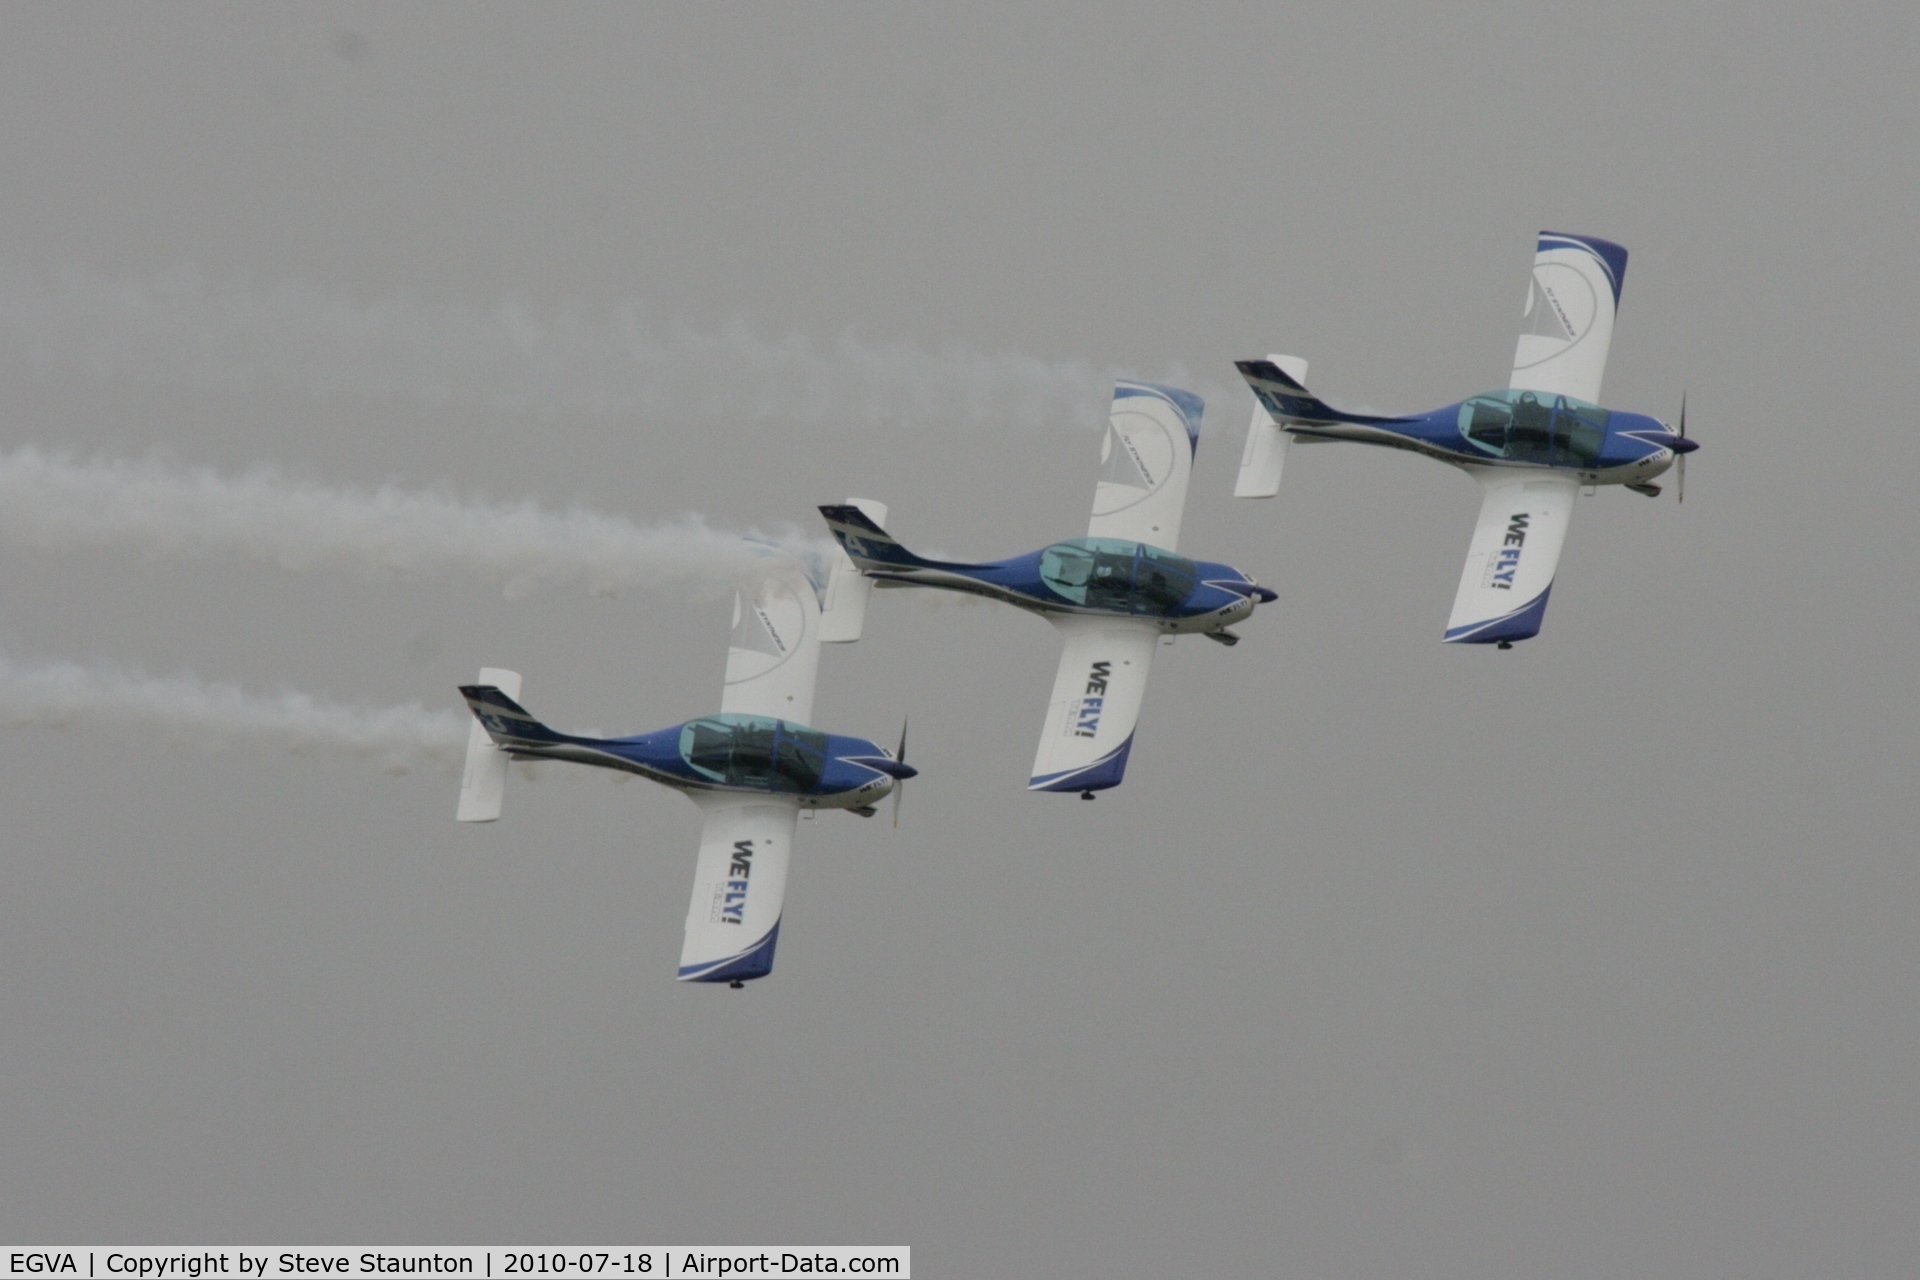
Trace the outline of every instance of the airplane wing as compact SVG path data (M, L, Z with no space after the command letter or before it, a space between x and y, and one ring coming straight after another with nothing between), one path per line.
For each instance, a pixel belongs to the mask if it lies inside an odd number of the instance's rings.
M802 723L810 723L819 661L821 618L819 598L809 579L796 567L767 577L750 598L745 592L736 592L733 627L721 705L721 711L772 717Z
M1625 247L1595 237L1540 233L1514 363L1510 387L1563 395L1597 403L1628 257Z
M1539 632L1579 486L1574 478L1534 470L1478 468L1471 470L1485 492L1445 636L1446 641L1460 643L1495 643L1529 638Z
M678 974L681 981L726 982L764 977L772 967L798 810L797 801L772 797L691 793L704 812L704 824Z
M1111 788L1122 781L1159 634L1152 623L1081 616L1056 616L1048 618L1063 634L1064 646L1029 784L1029 790L1073 792Z
M1205 402L1188 391L1154 384L1124 381L1117 383L1087 537L1144 542L1166 550L1175 550Z

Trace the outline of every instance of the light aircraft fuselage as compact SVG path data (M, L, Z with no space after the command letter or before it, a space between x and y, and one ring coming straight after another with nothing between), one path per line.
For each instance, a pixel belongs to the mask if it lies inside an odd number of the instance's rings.
M830 528L863 571L883 587L917 586L952 590L994 599L1037 613L1058 616L1118 616L1149 623L1169 634L1217 632L1251 615L1257 604L1273 600L1276 594L1231 565L1190 559L1143 542L1111 538L1076 538L1009 559L977 563L935 561L912 555L852 506L822 506Z
M1227 646L1239 642L1231 627L1276 595L1230 564L1189 559L1176 552L1204 405L1200 397L1180 388L1122 379L1115 387L1087 533L1007 560L967 563L928 559L906 550L871 516L875 504L848 503L820 508L832 532L857 570L878 587L930 587L998 600L1043 617L1062 635L1062 650L1028 782L1029 790L1093 796L1122 782L1156 649L1178 634L1202 634Z
M873 741L818 731L807 726L770 717L721 712L650 733L612 738L593 738L560 733L540 723L498 689L487 685L460 687L477 719L497 744L515 760L559 760L625 771L685 792L776 795L806 808L869 809L892 792L896 782L917 774Z
M1307 361L1283 354L1236 364L1260 403L1250 427L1235 495L1269 499L1278 493L1288 441L1342 440L1415 452L1458 467L1482 487L1482 500L1443 639L1506 648L1539 632L1576 500L1581 490L1616 484L1650 497L1662 492L1654 480L1678 463L1679 493L1684 494L1687 455L1699 446L1686 436L1684 395L1677 428L1646 415L1604 409L1598 402L1627 260L1625 248L1597 237L1540 233L1509 385L1423 414L1392 416L1340 411L1306 390Z
M1424 414L1392 417L1345 413L1326 421L1302 420L1316 413L1321 402L1276 389L1263 377L1255 391L1268 410L1289 419L1284 429L1296 439L1342 440L1416 452L1455 465L1502 469L1527 468L1572 472L1582 484L1647 484L1670 468L1680 453L1698 447L1661 420L1547 392L1508 389L1484 393ZM1251 382L1268 362L1242 362Z

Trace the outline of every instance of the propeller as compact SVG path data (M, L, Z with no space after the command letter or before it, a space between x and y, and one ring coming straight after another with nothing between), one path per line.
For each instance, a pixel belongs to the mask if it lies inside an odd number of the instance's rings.
M896 779L893 788L893 804L892 808L893 826L896 830L899 826L900 808L906 779ZM894 757L897 762L904 764L907 739L908 719L903 716L902 731L898 749Z
M1679 452L1676 488L1676 503L1684 503L1684 497L1687 455L1690 449L1684 449ZM1686 393L1684 388L1678 426L1678 434L1681 440L1686 440Z

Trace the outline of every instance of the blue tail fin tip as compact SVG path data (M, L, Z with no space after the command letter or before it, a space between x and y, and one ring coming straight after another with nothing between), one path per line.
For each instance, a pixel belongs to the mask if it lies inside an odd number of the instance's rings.
M458 687L459 691L470 704L476 702L501 707L529 720L534 720L529 712L497 687L492 685L463 685Z
M495 741L548 742L562 741L565 737L539 721L494 685L465 685L458 687L475 717Z
M938 562L928 561L909 551L857 507L850 505L824 505L818 508L830 527L830 531L856 565L862 567L944 567Z
M885 531L857 506L851 505L827 504L817 507L821 514L831 523L847 524L859 529L883 535Z

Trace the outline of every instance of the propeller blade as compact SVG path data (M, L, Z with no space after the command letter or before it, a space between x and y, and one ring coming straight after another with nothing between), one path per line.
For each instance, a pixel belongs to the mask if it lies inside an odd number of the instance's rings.
M1676 503L1684 503L1684 497L1687 455L1690 449L1679 453L1676 487ZM1686 413L1687 395L1684 388L1678 426L1678 435L1682 440L1686 440Z
M894 829L899 829L900 811L905 783L905 779L895 779L893 786L892 820ZM908 719L903 716L903 722L899 745L895 758L899 763L905 763L905 755L907 740Z

